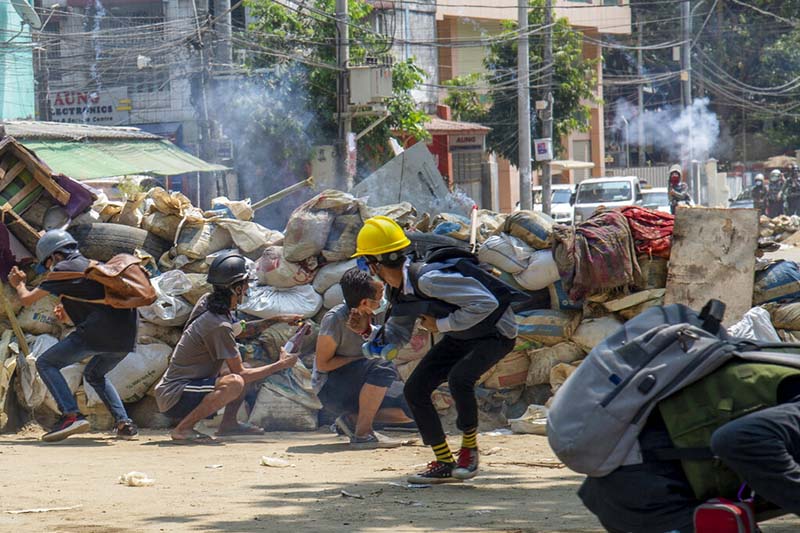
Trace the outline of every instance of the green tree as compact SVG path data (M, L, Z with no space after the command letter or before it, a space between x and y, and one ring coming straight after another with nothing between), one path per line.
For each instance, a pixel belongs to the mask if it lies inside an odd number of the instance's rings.
M582 58L582 36L570 27L567 18L554 18L553 39L553 91L554 143L558 149L561 138L574 131L585 131L589 128L590 109L587 102L598 102L594 91L596 86L596 61ZM484 63L487 70L488 93L489 105L482 123L492 128L488 136L488 147L518 165L517 98L516 80L517 76L517 61L516 22L508 21L504 23L504 32L493 44ZM531 86L541 85L541 72L544 66L544 48L542 39L530 38L530 72L540 72L531 77ZM544 26L545 0L530 0L529 27L534 28ZM531 109L535 108L534 101L546 99L542 89L531 89Z
M336 108L336 47L335 0L313 0L295 9L267 0L247 0L253 20L246 35L247 45L252 51L248 65L252 71L274 71L277 67L291 65L291 69L283 68L281 75L290 77L279 82L295 87L295 91L302 94L307 108L314 116L314 128L307 142L326 144L337 137ZM386 103L390 116L359 141L360 161L375 165L381 163L385 156L388 139L392 132L416 139L424 139L427 134L423 127L426 116L411 98L411 91L424 81L424 74L411 59L393 65L393 95ZM352 64L358 64L367 58L388 54L390 44L387 38L372 31L370 21L371 5L358 0L349 0L348 5L350 20L350 56ZM353 130L357 132L367 127L376 117L361 117L353 120ZM282 112L271 118L278 123L287 120Z
M448 87L448 93L444 103L451 108L454 118L459 121L470 122L482 122L486 120L487 105L485 91L478 90L479 85L484 81L486 75L479 73L468 74L470 75L459 76L446 81L442 84Z

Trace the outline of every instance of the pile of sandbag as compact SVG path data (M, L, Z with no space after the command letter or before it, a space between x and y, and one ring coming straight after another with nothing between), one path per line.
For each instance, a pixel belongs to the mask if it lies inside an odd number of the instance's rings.
M770 238L781 243L794 236L800 229L800 218L796 215L783 215L773 218L762 215L759 221L759 236L763 238ZM797 244L796 239L791 239L793 244Z

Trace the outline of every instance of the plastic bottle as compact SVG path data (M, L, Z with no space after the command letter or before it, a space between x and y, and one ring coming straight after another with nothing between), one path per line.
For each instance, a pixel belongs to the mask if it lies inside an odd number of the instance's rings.
M304 337L310 334L311 328L310 324L304 322L298 329L292 337L288 340L284 346L284 351L290 354L298 354L302 346Z

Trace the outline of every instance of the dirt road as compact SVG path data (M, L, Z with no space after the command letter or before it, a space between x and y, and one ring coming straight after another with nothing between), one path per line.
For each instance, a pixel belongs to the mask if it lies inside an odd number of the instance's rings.
M593 517L582 508L574 493L581 478L567 470L551 467L556 461L542 436L480 436L483 453L483 474L470 483L417 489L405 488L404 474L429 460L430 450L417 445L396 450L350 451L342 438L326 433L272 433L256 440L228 440L222 446L173 446L163 432L147 432L136 442L118 442L103 434L87 434L53 445L42 445L33 434L0 437L0 531L104 532L183 531L245 532L446 531L585 532L600 531ZM154 486L133 488L118 484L119 475L138 470L156 479ZM772 522L763 529L767 533L786 533L800 529L800 518ZM294 467L274 468L259 465L263 455L287 459ZM74 506L78 509L31 514L11 514L7 511Z

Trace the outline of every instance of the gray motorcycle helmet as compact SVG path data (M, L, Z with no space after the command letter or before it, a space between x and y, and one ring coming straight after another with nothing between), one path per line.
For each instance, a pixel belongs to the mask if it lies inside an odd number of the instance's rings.
M216 287L224 288L228 288L249 278L245 257L236 252L230 252L216 257L210 266L207 277L208 283Z
M62 229L48 230L37 242L35 253L39 263L43 264L47 258L51 257L55 252L72 252L77 250L78 244L76 240L66 231Z

